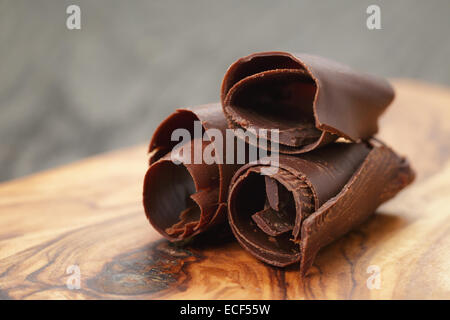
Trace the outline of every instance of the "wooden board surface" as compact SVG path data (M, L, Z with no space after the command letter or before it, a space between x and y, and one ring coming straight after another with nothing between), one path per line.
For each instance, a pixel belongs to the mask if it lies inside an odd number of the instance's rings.
M75 299L79 298L146 299L303 299L450 298L450 90L408 80L396 80L397 97L393 105L383 117L380 136L400 152L408 156L418 174L416 182L393 200L381 207L373 217L359 228L321 251L306 278L300 280L297 265L284 269L267 266L246 253L235 241L208 241L207 246L195 243L187 247L180 247L163 240L150 226L146 220L141 203L142 181L146 168L146 146L140 146L103 155L0 185L0 299ZM66 282L74 278L72 265L79 266L81 280L79 289L69 289ZM374 279L380 279L379 287ZM379 276L372 271L379 270Z

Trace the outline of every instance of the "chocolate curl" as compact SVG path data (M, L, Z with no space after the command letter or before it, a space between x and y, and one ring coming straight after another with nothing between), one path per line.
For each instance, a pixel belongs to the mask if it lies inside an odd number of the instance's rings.
M172 241L182 240L203 232L213 226L224 222L226 218L226 205L228 188L232 176L241 165L237 164L224 164L226 159L226 150L225 143L216 141L208 135L209 130L215 129L220 131L225 139L227 125L220 104L209 104L193 108L179 109L162 122L156 130L151 140L149 149L150 161L150 166L144 179L143 202L147 218L154 228L166 238ZM201 124L201 134L210 138L203 141L202 137L197 137L186 144L173 148L180 142L171 140L172 132L176 129L182 128L188 130L193 138L196 129L194 124L198 120ZM214 164L206 164L202 156L199 163L195 163L195 153L202 155L206 148L214 150L212 153L216 160Z
M344 235L368 218L381 203L388 200L413 181L414 173L405 159L397 155L389 148L372 139L370 143L336 143L302 155L281 155L278 172L270 176L261 175L261 169L265 166L258 162L250 163L239 169L234 176L230 188L228 214L231 229L241 245L256 257L269 264L283 267L299 261L302 276L310 268L318 251L324 246Z
M296 154L307 152L332 142L341 137L357 142L370 138L378 131L377 120L394 98L394 91L388 82L383 79L354 71L348 67L320 57L304 54L293 54L285 52L264 52L252 54L238 60L230 66L223 79L221 90L221 101L224 112L231 128L255 129L258 134L258 129L280 129L279 141L281 153Z

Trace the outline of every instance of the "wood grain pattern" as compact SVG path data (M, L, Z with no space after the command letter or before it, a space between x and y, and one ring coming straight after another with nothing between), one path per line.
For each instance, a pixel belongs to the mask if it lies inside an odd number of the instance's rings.
M380 136L399 151L408 155L418 174L417 181L393 200L381 207L375 215L358 229L321 251L306 278L300 280L297 266L281 269L265 265L248 254L234 241L224 236L204 244L198 240L183 247L168 243L153 230L146 220L141 203L141 185L146 166L145 145L111 153L0 185L0 299L93 299L97 298L168 299L239 299L327 299L432 298L450 298L450 121L450 90L407 80L399 80L395 83L397 97L393 105L383 117ZM69 265L79 265L81 272L81 289L72 291L65 286L68 276L66 270ZM366 283L370 275L366 269L372 265L380 266L381 288L369 290Z

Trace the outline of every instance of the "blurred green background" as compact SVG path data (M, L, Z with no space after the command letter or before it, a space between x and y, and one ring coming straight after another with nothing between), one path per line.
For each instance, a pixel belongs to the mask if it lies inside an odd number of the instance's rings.
M408 77L450 85L450 1L360 1L270 1L266 0L240 1L185 0L120 1L2 0L0 6L0 180L6 180L62 164L101 152L148 141L157 124L176 108L218 100L221 80L227 68L235 59L255 51L282 50L319 54L347 64L357 69L388 77ZM382 30L368 30L366 26L366 8L371 4L378 4L381 9ZM81 30L67 30L66 25L66 6L77 3L81 9Z

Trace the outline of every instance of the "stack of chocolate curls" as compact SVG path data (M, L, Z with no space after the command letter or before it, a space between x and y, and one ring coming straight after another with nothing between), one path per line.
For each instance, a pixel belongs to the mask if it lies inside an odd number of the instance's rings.
M269 264L281 267L300 262L301 276L307 272L320 248L339 238L366 220L384 202L390 199L414 180L414 173L407 160L373 137L378 132L378 119L394 98L394 91L386 80L354 71L348 67L317 56L279 52L265 52L252 54L238 60L230 66L224 77L221 90L221 102L177 110L158 126L149 145L150 164L144 180L143 203L148 220L158 232L171 241L185 240L205 232L215 226L226 224L227 220L235 237L244 248L259 259ZM274 164L263 158L246 163L194 162L191 156L197 151L211 150L222 159L226 158L227 149L215 139L206 137L212 128L226 136L227 129L234 129L237 140L244 139L249 147L262 148L258 141L267 140L264 147L268 153L275 144L279 153L276 171L265 170ZM181 146L171 139L175 129L186 129L193 138ZM277 130L276 141L266 131ZM196 123L200 125L200 137L195 135ZM257 139L246 139L249 131Z

